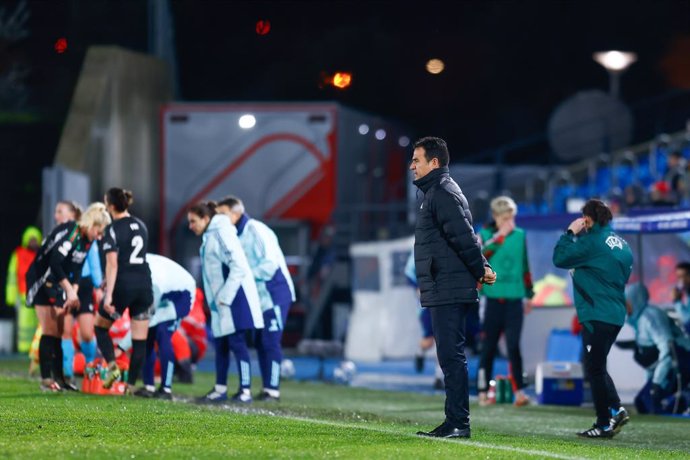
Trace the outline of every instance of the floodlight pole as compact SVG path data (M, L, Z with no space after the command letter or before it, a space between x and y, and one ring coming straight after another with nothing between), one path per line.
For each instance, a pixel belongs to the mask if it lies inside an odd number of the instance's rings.
M621 72L612 71L607 69L607 72L609 76L609 93L613 98L618 99L620 91L620 78Z
M635 53L612 50L611 51L599 52L593 54L593 59L605 68L609 76L609 92L612 97L618 99L620 94L620 75L632 64L637 61L637 56Z

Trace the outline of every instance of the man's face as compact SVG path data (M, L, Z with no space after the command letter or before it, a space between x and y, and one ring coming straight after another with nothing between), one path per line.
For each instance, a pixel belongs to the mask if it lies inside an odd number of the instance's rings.
M440 166L437 158L433 158L430 162L426 160L425 154L425 150L423 147L419 147L414 150L413 155L409 169L413 171L415 180L421 179L434 169L436 169Z
M676 269L676 277L678 281L679 284L682 284L684 289L686 289L690 288L690 274L686 272L686 270L679 268L680 269Z
M219 205L216 209L216 210L219 214L223 214L229 217L234 226L235 225L239 219L240 216L236 213L232 211L230 207L225 205Z

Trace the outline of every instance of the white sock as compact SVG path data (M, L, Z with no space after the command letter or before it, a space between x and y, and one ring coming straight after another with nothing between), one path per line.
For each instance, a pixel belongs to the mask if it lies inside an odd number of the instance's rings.
M161 389L164 393L169 394L171 393L171 389L167 387L161 387Z
M221 393L227 393L227 385L220 385L216 384L214 388L216 392Z
M251 390L247 388L242 388L241 391L243 395L251 396Z
M280 397L280 391L276 389L274 389L264 388L263 391L264 392L271 396L271 397L278 398Z
M155 386L153 385L145 385L145 389L150 392L155 392Z

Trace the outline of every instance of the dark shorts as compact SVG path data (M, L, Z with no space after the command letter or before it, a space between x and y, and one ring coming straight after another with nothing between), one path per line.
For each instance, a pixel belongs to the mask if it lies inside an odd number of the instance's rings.
M81 279L79 283L78 296L80 303L80 307L75 310L71 310L72 315L75 317L85 313L92 314L94 313L93 296L93 284L90 277L86 277Z
M63 290L60 286L49 281L47 281L39 288L33 300L33 305L46 306L60 306L64 305L65 299L65 294Z
M141 287L133 288L119 288L119 290L117 285L113 295L113 306L120 317L128 307L131 320L149 320L153 312L153 296L151 288L145 288ZM98 311L99 315L110 321L117 319L107 314L101 306Z

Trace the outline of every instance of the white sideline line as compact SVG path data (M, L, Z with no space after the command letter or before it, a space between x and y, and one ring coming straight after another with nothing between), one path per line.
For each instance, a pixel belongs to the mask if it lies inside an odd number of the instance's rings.
M317 424L333 426L344 428L359 429L400 436L410 437L435 441L447 442L486 449L498 450L544 457L569 460L578 460L585 457L576 457L558 454L546 451L520 448L501 445L492 445L470 440L472 439L463 440L436 438L420 438L416 434L408 433L403 433L396 431L356 424L343 423L339 422L300 417L292 416L281 414L275 414L279 417L299 421Z
M502 445L493 445L468 439L464 440L436 438L422 438L412 433L402 432L364 425L339 422L328 420L322 420L305 417L294 416L279 412L273 412L269 410L252 408L242 408L227 404L220 405L210 405L205 407L214 407L236 413L241 414L245 414L267 415L291 420L323 425L346 428L366 430L380 433L426 440L438 442L447 442L462 445L477 447L482 449L495 450L566 460L579 460L587 458L581 457L570 456L539 450L527 449ZM175 401L192 403L192 400L185 398L180 398Z

